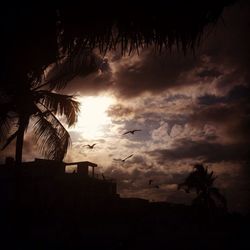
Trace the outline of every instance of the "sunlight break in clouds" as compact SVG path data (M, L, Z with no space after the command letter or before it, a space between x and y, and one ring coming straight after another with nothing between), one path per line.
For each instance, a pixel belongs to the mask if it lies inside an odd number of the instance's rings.
M79 132L83 138L88 139L95 139L104 136L105 132L105 126L111 124L111 118L109 117L108 116L106 112L109 106L113 104L116 101L110 96L87 96L85 97L80 97L79 100L81 104L80 112L77 123L73 130Z

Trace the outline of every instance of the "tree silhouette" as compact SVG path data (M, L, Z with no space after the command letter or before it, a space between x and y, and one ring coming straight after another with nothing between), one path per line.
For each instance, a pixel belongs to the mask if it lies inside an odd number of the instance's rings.
M89 2L88 7L90 10L95 9L95 11L87 11L83 13L83 9L78 5L72 5L70 6L62 4L57 8L60 14L61 26L64 33L63 46L66 50L76 51L80 48L82 44L87 44L94 48L97 47L103 52L113 49L119 49L122 53L136 51L143 47L152 46L158 51L164 49L169 49L176 47L185 52L190 49L194 49L199 43L202 35L207 25L216 23L225 7L236 1L232 0L217 1L217 2L206 0L201 2L192 0L188 1L179 0L173 1L160 1L148 2L132 1L128 0L125 4L121 6L109 0L98 3L98 10L94 3ZM77 38L77 40L71 38Z
M16 164L19 165L22 160L22 154L24 134L30 123L32 126L38 147L42 154L50 159L58 160L62 160L66 153L70 142L70 135L56 116L65 116L66 125L72 126L77 120L77 114L79 110L79 103L75 101L73 96L64 95L38 88L34 89L27 84L26 88L12 89L10 86L9 91L2 92L1 105L0 128L0 133L1 139L4 143L2 149L4 149L16 138Z
M83 4L54 3L41 5L34 3L18 3L6 2L0 17L1 27L1 38L0 43L1 49L0 74L0 82L4 84L18 80L19 84L23 83L26 78L27 74L37 77L41 75L45 67L57 61L61 53L74 57L80 54L84 48L99 48L104 53L109 50L116 49L123 53L135 51L148 46L152 46L159 52L163 49L179 48L185 52L190 49L194 50L199 44L206 27L217 22L226 6L232 3L236 0L213 1L208 0L200 1L185 1L181 0L167 1L157 0L153 3L129 1L121 6L113 1L107 0L98 3L98 9L95 2L89 2L87 6Z
M4 85L0 87L0 140L3 144L2 149L4 149L16 138L16 162L18 166L22 160L22 153L24 134L28 127L30 120L32 124L36 141L42 154L50 159L58 160L62 160L66 153L70 142L70 138L68 133L56 116L65 116L65 121L67 125L72 126L77 120L77 115L79 111L79 103L75 100L73 96L60 94L54 91L62 89L71 80L77 75L87 75L97 69L97 57L89 50L85 49L82 53L74 57L66 56L51 66L46 74L44 70L41 75L30 74L24 78L22 83L14 82Z
M90 49L86 48L76 55L69 56L68 54L61 55L56 62L46 67L42 67L39 71L31 71L25 74L25 70L18 75L11 76L5 78L5 84L0 87L0 142L3 144L2 149L4 149L16 138L16 164L19 165L22 160L23 137L31 119L38 148L45 157L56 160L62 160L66 153L70 142L69 134L56 116L65 116L65 121L67 125L72 126L77 120L77 115L79 111L79 103L75 100L73 96L59 94L58 91L62 89L76 76L85 76L98 70L98 65L100 58L95 55Z
M224 209L227 209L227 203L225 197L220 193L218 188L214 187L214 180L217 178L213 176L213 171L209 173L207 168L206 168L201 164L196 164L194 167L194 171L190 173L183 183L182 183L178 185L178 189L183 189L188 193L193 190L196 192L197 196L193 201L193 205L199 206L202 207L209 209L214 209L212 208L220 207Z
M34 121L34 131L43 154L52 159L62 159L68 144L68 135L54 115L66 115L68 124L72 125L76 120L77 104L72 97L64 96L51 92L62 88L77 75L81 74L85 75L96 69L96 65L93 61L93 56L86 56L86 48L92 49L97 48L102 52L119 48L122 53L135 51L148 46L153 46L158 52L163 48L170 49L175 46L185 53L188 49L193 50L199 43L205 28L210 24L216 23L225 7L235 0L225 0L220 2L202 1L180 1L158 1L153 4L144 2L143 4L132 2L122 6L115 4L111 1L105 1L98 3L98 9L95 2L89 3L88 7L75 4L68 5L62 4L39 5L29 3L16 4L6 3L0 16L1 28L1 41L0 84L1 106L0 129L1 136L6 136L6 132L11 128L15 130L6 140L5 148L13 140L17 137L16 150L16 162L20 164L23 144L23 135L28 126L31 117ZM44 70L53 65L53 74L44 81ZM13 121L16 127L12 127Z

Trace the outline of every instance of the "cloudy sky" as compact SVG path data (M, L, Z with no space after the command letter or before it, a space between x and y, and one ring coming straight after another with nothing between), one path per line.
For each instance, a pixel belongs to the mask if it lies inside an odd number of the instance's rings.
M217 178L215 183L228 200L230 210L249 211L250 205L247 198L250 194L249 138L250 112L249 98L250 94L250 55L250 11L249 4L245 1L229 7L225 10L215 29L211 31L203 38L202 45L196 50L195 54L189 53L185 56L180 52L175 51L158 54L149 48L141 50L139 55L135 54L122 56L116 52L109 52L105 57L99 71L84 78L76 78L63 92L77 95L81 105L81 111L77 125L69 129L72 139L72 146L64 161L93 161L99 165L98 173L117 181L119 193L124 196L145 198L151 200L161 200L180 203L190 203L193 196L177 190L177 184L181 182L193 168L194 163L204 163L209 169L214 171ZM32 135L27 131L24 150L24 160L31 160L35 157L40 157L32 141ZM13 154L13 147L9 146L5 151L1 152L1 161L5 156ZM135 129L141 130L134 133L123 135L126 131ZM83 145L96 143L95 148L91 149ZM132 154L134 155L124 162L118 161ZM148 185L149 179L153 180L152 185Z

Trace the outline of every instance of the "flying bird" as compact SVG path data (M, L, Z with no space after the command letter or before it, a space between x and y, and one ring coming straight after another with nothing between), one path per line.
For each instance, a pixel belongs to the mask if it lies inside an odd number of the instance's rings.
M95 142L94 144L90 145L88 144L83 146L85 147L85 146L89 148L89 149L93 149L96 144Z
M123 159L113 159L114 161L118 161L125 162L127 159L132 157L134 155L132 154Z
M136 130L131 130L124 133L122 134L125 135L130 133L133 134L138 131L142 131L138 129L134 129Z
M134 155L132 154L126 157L127 158L122 159L122 162L125 162L127 159L132 157Z

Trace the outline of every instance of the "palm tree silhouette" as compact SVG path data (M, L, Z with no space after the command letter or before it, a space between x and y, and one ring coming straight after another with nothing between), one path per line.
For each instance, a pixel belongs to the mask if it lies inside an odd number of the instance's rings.
M66 152L69 141L68 133L56 117L57 114L66 116L68 125L75 124L78 105L71 96L60 95L50 91L61 89L77 75L86 75L94 70L91 58L83 56L86 48L92 49L97 48L103 53L119 47L122 53L135 51L146 46L154 45L155 49L160 52L163 47L170 49L176 46L185 52L189 49L193 50L200 42L205 27L210 24L216 23L224 8L234 1L228 0L212 4L208 1L200 3L186 4L180 7L178 2L174 4L165 1L163 5L159 3L154 5L146 4L141 12L141 4L123 6L123 13L118 5L115 11L104 1L98 11L84 14L80 5L69 6L62 3L58 5L42 6L31 5L23 7L8 5L0 17L3 28L1 34L3 38L1 41L2 49L0 82L2 86L0 90L1 100L0 134L6 142L4 148L16 137L16 163L20 163L22 159L23 137L31 118L34 122L34 131L43 154L52 159L62 159ZM59 68L56 63L54 73L47 81L43 81L43 72L51 64L59 61ZM6 138L6 131L13 130L13 123L15 127L10 136ZM69 70L61 70L61 61ZM81 67L87 63L91 67Z
M176 45L176 46L184 51L188 49L194 49L199 43L205 27L209 24L216 23L225 7L233 2L232 0L226 0L213 3L210 1L204 1L200 3L196 1L186 3L182 1L157 1L152 4L144 3L143 5L134 1L129 4L125 5L121 8L112 4L112 1L104 1L99 3L99 7L100 11L82 14L82 9L75 5L70 8L66 5L61 4L57 6L60 13L61 20L65 37L64 46L74 51L84 43L89 44L93 47L98 47L104 53L113 48L117 49L118 45L122 53L136 51L143 47L153 45L158 52L165 48L170 49ZM95 4L92 8L90 3L89 9L95 8ZM113 29L114 25L116 29L114 33Z
M62 124L56 116L65 116L65 121L68 126L72 126L77 120L77 115L79 111L79 104L73 97L75 96L58 94L58 91L62 89L75 77L81 75L82 77L98 70L98 62L99 58L88 48L84 48L76 55L71 56L67 54L61 57L54 63L49 66L45 62L45 66L40 68L38 72L32 71L28 74L27 64L19 76L11 76L5 79L5 85L0 87L0 142L6 142L1 149L5 149L16 137L16 164L19 165L22 161L22 154L24 134L28 127L30 120L33 126L35 136L37 140L38 148L45 157L56 160L62 160L65 155L70 144L70 136Z
M68 126L75 124L79 110L79 103L75 100L73 96L59 94L43 88L41 89L32 83L21 85L22 87L18 88L11 86L1 91L2 98L1 99L0 132L1 139L4 143L2 150L6 148L15 138L16 140L16 164L19 165L22 161L22 153L24 137L24 134L27 129L29 124L32 124L34 133L38 147L42 154L50 159L58 160L62 160L65 155L70 144L70 135L56 116L65 116L65 121Z
M193 190L196 191L197 197L193 200L193 204L199 206L204 207L210 209L218 207L218 206L224 209L227 209L227 203L225 198L220 192L218 188L214 187L214 180L217 178L213 176L213 171L209 173L207 168L206 168L201 164L196 164L194 167L194 171L190 173L188 177L186 178L184 182L178 185L178 189L183 189L188 193Z
M1 68L3 74L0 78L3 82L11 77L24 77L31 72L37 76L43 71L44 67L50 65L58 60L58 51L63 54L67 53L73 57L80 54L82 49L87 47L94 48L98 48L105 54L108 50L119 49L122 53L136 51L147 46L153 46L159 52L164 48L170 49L176 47L184 51L189 49L194 50L200 43L203 34L207 26L215 23L220 17L225 7L237 0L211 1L205 0L201 2L195 1L185 3L185 1L157 1L153 4L144 3L144 4L132 2L131 4L124 5L121 9L119 5L114 6L112 1L104 1L98 3L100 11L87 12L83 15L83 7L81 4L69 5L64 3L40 6L28 4L24 6L14 5L6 2L5 10L2 14L0 18L2 24L1 43L2 47ZM95 9L96 3L91 1L88 9ZM11 23L7 20L12 20Z

